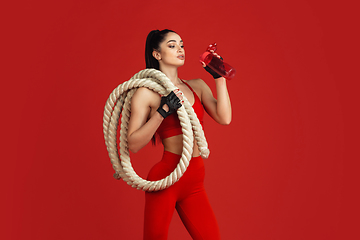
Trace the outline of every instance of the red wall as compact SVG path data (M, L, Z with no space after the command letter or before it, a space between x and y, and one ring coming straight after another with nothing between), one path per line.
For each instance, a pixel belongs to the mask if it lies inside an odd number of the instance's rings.
M340 80L341 73L332 57L341 53L335 47L341 40L336 31L345 31L336 18L351 19L351 7L348 14L328 2L274 0L270 1L169 1L155 0L151 1L30 1L12 5L3 17L6 46L4 72L5 91L2 95L3 161L1 180L4 193L1 206L2 223L0 234L3 239L142 239L144 193L113 179L113 173L103 140L102 125L103 108L108 96L116 86L144 68L144 46L147 33L153 29L169 28L178 32L184 40L186 52L186 65L180 69L180 77L186 79L202 77L215 91L213 81L198 62L198 57L210 43L217 41L219 54L237 70L236 78L228 82L233 109L233 120L230 126L218 126L208 116L205 120L205 130L211 152L210 158L206 160L206 187L220 226L223 239L275 239L280 240L343 239L342 224L343 159L347 156L346 120L347 112L345 86ZM149 146L133 157L134 168L144 177L149 168L160 158L160 149ZM175 213L168 239L191 239Z

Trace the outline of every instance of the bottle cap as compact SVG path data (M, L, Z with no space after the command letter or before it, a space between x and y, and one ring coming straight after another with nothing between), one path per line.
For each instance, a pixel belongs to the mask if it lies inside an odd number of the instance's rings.
M207 51L213 50L215 52L217 49L217 43L216 42L214 43L209 45L207 49Z

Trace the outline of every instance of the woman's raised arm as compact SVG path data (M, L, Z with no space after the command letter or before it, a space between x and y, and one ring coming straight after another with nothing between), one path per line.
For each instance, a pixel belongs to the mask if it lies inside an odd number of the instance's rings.
M224 77L219 78L215 79L217 95L217 99L215 99L210 88L204 81L200 80L199 84L201 88L201 96L202 102L206 111L214 120L220 124L225 125L231 124L232 116L232 111L230 99L227 88L227 83Z

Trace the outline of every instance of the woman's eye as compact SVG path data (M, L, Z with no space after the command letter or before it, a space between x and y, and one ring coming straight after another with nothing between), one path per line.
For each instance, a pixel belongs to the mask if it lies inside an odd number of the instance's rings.
M170 45L169 48L174 48L175 46L174 45Z
M181 48L184 48L184 45L182 45Z

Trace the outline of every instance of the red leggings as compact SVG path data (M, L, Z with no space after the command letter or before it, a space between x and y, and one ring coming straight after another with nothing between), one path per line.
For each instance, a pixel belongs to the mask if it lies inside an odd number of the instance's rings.
M186 171L178 182L166 189L159 191L145 193L145 207L144 230L144 240L160 240L167 239L168 230L174 210L176 209L183 223L193 239L198 240L220 240L220 234L216 219L209 202L204 186L204 179L205 173L204 164L201 156L192 158ZM148 176L148 180L154 181L159 180L169 175L176 167L181 156L165 151L162 160L152 168Z

